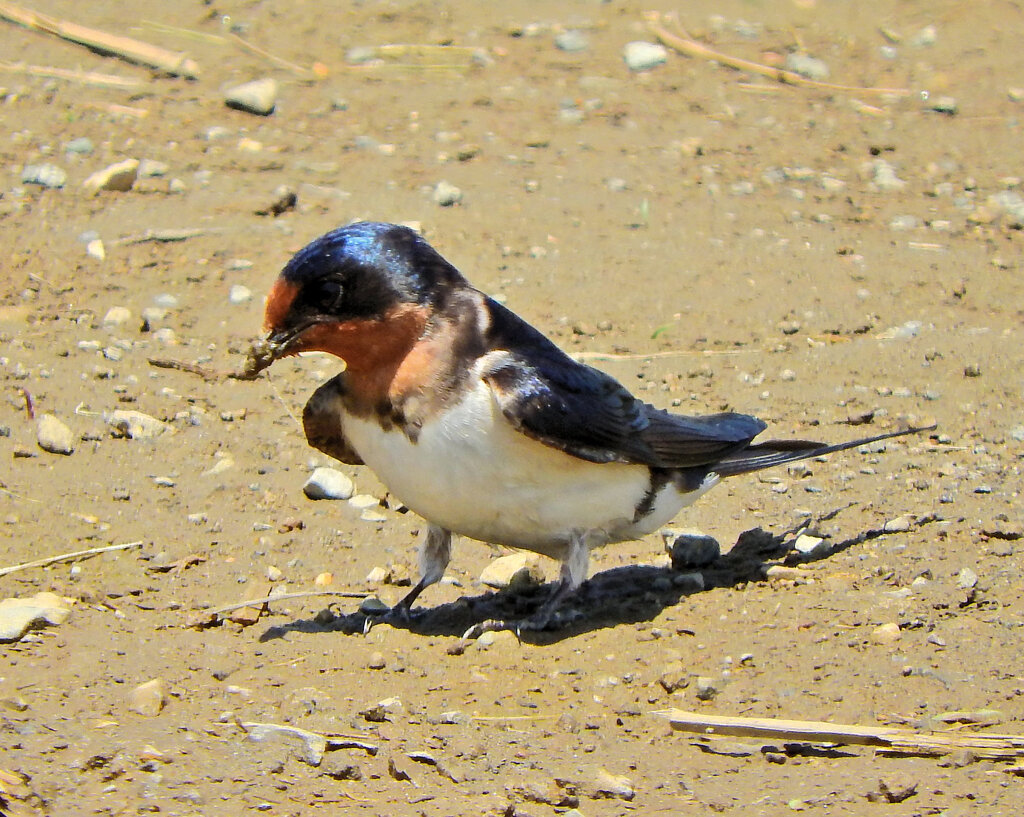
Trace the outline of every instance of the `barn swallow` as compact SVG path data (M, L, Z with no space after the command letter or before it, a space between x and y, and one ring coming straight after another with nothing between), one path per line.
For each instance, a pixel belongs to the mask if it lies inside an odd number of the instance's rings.
M613 377L572 359L527 322L474 287L417 233L401 225L365 222L336 229L302 248L283 269L267 296L263 342L249 361L254 374L282 357L318 350L343 359L346 369L315 391L302 414L308 443L343 463L370 466L392 494L429 523L419 546L419 581L390 613L406 619L423 589L440 580L450 559L452 534L542 554L560 561L560 578L553 594L525 626L544 628L563 599L585 580L591 549L656 532L722 479L924 430L911 428L835 444L798 440L753 441L767 426L762 420L739 412L689 416L668 413L636 399Z

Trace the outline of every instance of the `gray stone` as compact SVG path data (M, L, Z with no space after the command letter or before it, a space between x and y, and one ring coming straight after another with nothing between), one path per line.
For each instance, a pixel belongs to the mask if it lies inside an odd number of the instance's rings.
M666 62L668 55L668 50L662 45L645 41L635 41L625 44L623 51L623 58L628 68L636 73L650 70Z
M30 165L24 166L21 177L22 183L39 185L47 188L58 189L63 187L67 181L67 174L63 169L55 165L48 164Z
M43 414L37 422L37 441L40 448L50 453L69 455L74 452L74 436L70 428L60 420L51 414Z
M695 531L676 531L669 528L662 532L666 549L670 556L673 569L683 571L706 567L714 563L721 556L721 548L719 542L711 536Z
M228 90L225 96L225 102L229 107L258 115L267 116L274 112L276 105L278 90L278 83L272 78L264 78L242 84Z
M720 691L718 684L714 679L704 676L699 676L696 680L695 684L696 690L696 696L699 700L708 701L714 698Z

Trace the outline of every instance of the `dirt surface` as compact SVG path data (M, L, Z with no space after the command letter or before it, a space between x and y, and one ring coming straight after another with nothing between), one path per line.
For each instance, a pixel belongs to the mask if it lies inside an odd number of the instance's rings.
M136 77L141 87L124 91L3 71L0 218L3 230L0 567L85 548L141 542L137 547L0 576L0 599L51 591L75 601L67 620L0 646L0 783L14 814L546 815L695 814L1021 814L1024 784L1005 764L960 753L946 759L877 756L870 750L697 738L671 729L658 710L917 726L948 711L998 710L996 732L1024 734L1021 466L1024 446L1020 200L1024 14L1016 3L697 2L682 4L689 32L710 47L769 64L801 49L827 63L834 84L908 89L907 97L792 87L676 53L650 72L631 73L621 57L626 42L651 39L638 2L341 4L320 3L47 3L40 11L190 53L203 70L198 81L163 76L11 24L0 25L3 60ZM727 553L697 580L671 571L659 536L595 553L575 624L518 641L509 633L453 652L467 626L496 613L529 609L547 589L495 595L477 579L497 549L459 540L447 582L427 590L415 624L360 632L359 598L320 596L278 601L254 621L196 628L215 608L268 594L326 589L400 599L420 526L366 469L340 467L380 503L376 523L345 501L308 501L301 490L312 466L331 464L307 446L296 419L312 390L340 367L324 356L279 363L254 383L151 367L150 356L232 370L261 326L262 296L291 254L321 233L357 218L413 223L477 285L656 405L690 413L737 409L766 419L772 436L840 440L935 420L939 430L726 484L675 522L716 536ZM460 46L453 68L430 68L438 54L410 52L383 66L350 64L348 49L390 43ZM276 111L265 118L225 107L225 88L269 75L280 81ZM124 193L82 187L90 173L129 157L165 163ZM241 723L283 724L338 738L323 756L282 739L251 741ZM116 436L106 418L120 408L164 420L173 431L143 440ZM42 451L28 407L71 428L72 455ZM61 190L21 182L24 166L51 163L68 174ZM134 712L132 691L157 678L165 690L158 715ZM791 549L801 525L824 537L831 552L802 560ZM301 75L230 42L231 25L247 41L317 73ZM441 180L461 189L462 203L441 207L433 197ZM295 208L264 216L284 184L298 195ZM583 51L560 50L556 34L582 31ZM193 231L177 242L151 240L163 230ZM391 574L391 584L364 579L377 566ZM67 152L83 136L93 151Z

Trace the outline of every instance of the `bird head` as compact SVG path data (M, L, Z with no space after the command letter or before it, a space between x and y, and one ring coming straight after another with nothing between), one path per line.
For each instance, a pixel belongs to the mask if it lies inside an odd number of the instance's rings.
M254 367L257 372L282 357L310 351L325 351L345 360L348 367L370 364L393 345L419 333L445 293L465 282L461 275L412 229L393 224L364 222L346 226L323 235L298 252L286 265L271 288L266 301L263 337Z

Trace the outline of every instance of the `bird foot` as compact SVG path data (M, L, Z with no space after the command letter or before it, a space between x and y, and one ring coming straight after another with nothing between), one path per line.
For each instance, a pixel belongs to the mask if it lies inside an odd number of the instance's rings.
M403 627L407 628L420 616L411 611L410 607L400 602L388 610L377 613L368 613L365 617L363 627L363 635L367 635L372 628L380 624L389 624L396 627Z
M522 633L559 629L583 616L579 611L571 610L543 610L530 618L519 620L487 620L473 625L464 633L461 640L465 642L478 639L485 633L492 632L511 631L520 641Z

